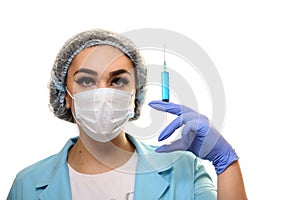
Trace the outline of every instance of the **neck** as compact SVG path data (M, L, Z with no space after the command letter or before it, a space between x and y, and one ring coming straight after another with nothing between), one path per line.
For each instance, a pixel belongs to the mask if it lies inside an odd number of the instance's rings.
M88 174L97 174L106 172L117 168L125 164L130 158L135 150L134 146L127 138L124 132L121 132L117 137L110 141L105 143L95 141L89 137L84 133L80 133L80 137L74 146L70 149L67 160L71 167L77 171L81 173Z

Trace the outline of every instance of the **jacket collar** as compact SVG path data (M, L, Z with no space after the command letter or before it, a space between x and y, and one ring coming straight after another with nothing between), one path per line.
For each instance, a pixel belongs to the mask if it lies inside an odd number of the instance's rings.
M150 147L137 140L133 136L127 135L128 139L133 143L139 156L138 161L136 175L134 195L134 199L143 199L147 196L147 199L159 199L169 186L169 182L164 178L164 172L172 171L172 165L170 165L174 160L166 158L166 156L161 156L164 154L157 153ZM48 164L53 166L46 169L51 169L51 171L45 171L45 175L41 180L36 186L36 190L44 190L40 195L40 199L56 199L58 195L62 199L71 199L71 193L69 175L67 164L67 158L69 149L77 142L78 136L69 140L61 151L56 155L57 157L53 163Z

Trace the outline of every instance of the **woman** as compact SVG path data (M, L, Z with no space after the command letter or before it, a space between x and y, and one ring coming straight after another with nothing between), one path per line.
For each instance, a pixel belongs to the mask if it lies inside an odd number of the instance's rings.
M174 121L166 127L159 137L159 141L167 138L179 127L183 125L182 138L169 145L154 148L142 143L123 130L124 125L130 120L138 119L145 94L146 70L141 55L131 41L123 36L109 31L101 30L91 30L77 34L66 42L58 54L53 67L50 83L50 104L53 112L59 118L77 124L79 129L79 137L70 139L59 153L30 166L18 173L7 199L134 199L225 199L246 199L241 172L239 167L237 155L230 145L209 123L207 118L187 107L162 101L152 101L149 105L154 109L179 115ZM202 164L200 158L210 160L215 167L218 178L218 188L217 192Z

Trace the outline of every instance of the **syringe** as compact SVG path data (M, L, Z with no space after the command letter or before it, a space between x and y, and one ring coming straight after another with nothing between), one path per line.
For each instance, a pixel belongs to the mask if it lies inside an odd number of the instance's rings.
M162 101L169 102L169 73L166 68L168 66L166 66L165 49L165 44L164 46L164 60L163 71L161 73L161 77L162 93ZM166 145L170 144L169 138L165 140L164 141L164 145ZM165 125L169 124L168 123L167 112L165 115Z
M164 64L163 68L164 70L165 71L161 72L161 76L162 90L162 101L170 102L169 101L169 72L166 71L166 67L165 50L165 44L164 46Z

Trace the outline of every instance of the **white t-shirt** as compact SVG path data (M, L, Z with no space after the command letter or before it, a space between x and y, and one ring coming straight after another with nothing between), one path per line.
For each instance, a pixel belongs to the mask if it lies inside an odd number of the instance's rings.
M136 167L138 155L135 152L132 157L129 160L129 161L119 168L104 173L92 175L87 174L83 174L76 171L68 164L70 180L72 197L73 200L93 200L97 199L106 200L129 200L133 199Z

